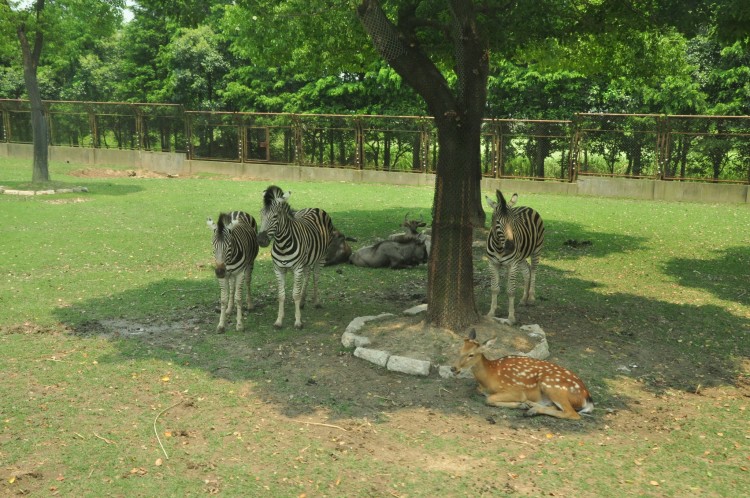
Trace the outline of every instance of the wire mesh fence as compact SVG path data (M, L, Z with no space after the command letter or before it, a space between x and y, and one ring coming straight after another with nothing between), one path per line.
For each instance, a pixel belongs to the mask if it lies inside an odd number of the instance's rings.
M424 173L435 173L439 148L434 121L428 117L189 111L178 105L98 102L44 101L50 145L185 153L189 159L234 162L257 162L354 169ZM750 116L696 116L641 114L602 114L578 113L570 120L539 120L485 119L481 139L481 168L483 176L497 178L523 178L552 181L575 181L578 176L615 176L672 180L750 183ZM33 143L29 102L22 100L0 100L0 141L8 143Z

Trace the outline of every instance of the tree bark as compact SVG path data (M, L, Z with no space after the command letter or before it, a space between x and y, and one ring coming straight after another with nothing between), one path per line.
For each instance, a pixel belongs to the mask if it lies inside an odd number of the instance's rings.
M26 26L24 22L17 28L17 35L22 48L25 83L31 107L31 119L33 143L33 165L32 182L45 182L50 181L48 163L48 128L37 77L37 69L43 44L43 34L38 22L33 47L31 47L26 35ZM44 0L37 0L34 6L38 20L44 8Z
M452 24L449 28L453 42L455 70L457 77L456 89L452 91L443 75L422 50L415 36L404 28L408 23L393 24L386 16L377 0L362 0L357 10L358 16L376 48L393 69L423 98L438 130L439 149L433 210L433 226L428 278L428 323L458 331L476 322L479 317L474 300L472 243L473 227L485 225L485 216L481 202L481 167L480 156L481 126L486 102L489 55L485 41L477 30L472 3L464 0L451 0Z

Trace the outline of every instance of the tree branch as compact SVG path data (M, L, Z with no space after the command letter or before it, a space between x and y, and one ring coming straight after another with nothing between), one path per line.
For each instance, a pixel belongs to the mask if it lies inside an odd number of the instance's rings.
M362 0L357 9L357 14L376 49L386 61L418 94L424 98L430 112L436 119L441 119L448 115L456 114L456 100L444 76L422 50L413 34L405 31L403 27L399 28L388 19L377 0Z

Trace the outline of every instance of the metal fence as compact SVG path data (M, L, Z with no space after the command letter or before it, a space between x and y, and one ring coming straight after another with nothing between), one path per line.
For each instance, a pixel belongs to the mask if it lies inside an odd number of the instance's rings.
M340 168L427 173L435 173L438 150L437 133L432 119L427 117L187 111L178 105L98 102L44 101L49 127L49 144L79 147L106 148L185 153L189 159L234 162L259 162ZM644 114L600 114L578 113L570 120L539 120L485 119L481 139L482 175L495 178L524 178L553 181L575 181L578 176L615 176L672 180L750 183L750 116L692 116ZM27 100L0 100L0 142L31 143L30 108Z

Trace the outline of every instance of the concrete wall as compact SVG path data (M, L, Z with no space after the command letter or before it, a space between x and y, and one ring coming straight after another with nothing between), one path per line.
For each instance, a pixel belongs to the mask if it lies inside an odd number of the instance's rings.
M436 175L423 173L405 173L337 168L309 167L278 164L187 160L184 154L122 150L67 147L50 147L50 160L58 162L68 162L96 166L124 166L183 176L198 173L213 173L271 181L343 181L357 183L379 183L424 186L434 186ZM540 193L627 198L646 200L680 201L710 203L741 203L750 204L750 186L746 185L667 181L601 177L580 177L575 183L486 178L482 180L482 191L493 192L497 189L522 193ZM32 157L32 145L26 144L0 143L0 157Z

